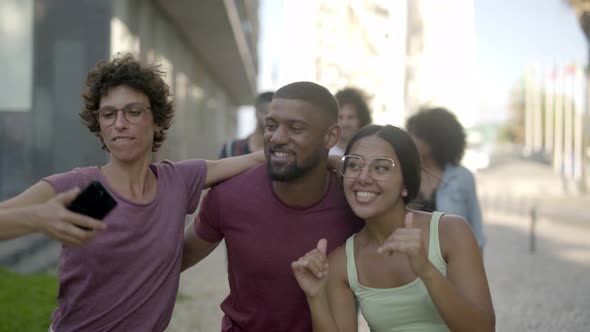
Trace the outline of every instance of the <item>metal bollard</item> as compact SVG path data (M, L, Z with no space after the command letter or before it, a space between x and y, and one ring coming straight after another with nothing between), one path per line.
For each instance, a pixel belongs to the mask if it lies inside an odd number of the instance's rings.
M529 250L531 253L535 252L536 248L536 240L535 231L537 220L537 209L536 205L533 205L530 211L530 215L531 219L529 233Z

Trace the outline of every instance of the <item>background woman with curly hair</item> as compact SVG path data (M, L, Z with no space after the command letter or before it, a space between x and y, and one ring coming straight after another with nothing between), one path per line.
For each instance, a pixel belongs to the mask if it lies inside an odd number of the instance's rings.
M197 207L202 189L263 162L263 152L215 161L196 160L152 162L153 152L158 150L165 139L174 114L169 88L162 78L164 74L158 67L141 64L129 54L101 62L88 74L83 95L84 106L80 114L83 123L100 141L110 160L106 165L76 168L71 171L46 177L19 195L0 204L0 240L35 232L42 232L64 243L59 259L59 290L56 309L53 313L51 327L56 332L79 331L163 331L169 323L179 285L185 216L194 212ZM71 212L66 207L90 181L99 181L111 194L117 203L116 208L101 221Z
M469 170L460 165L466 146L466 137L464 129L455 116L445 108L427 108L419 111L407 120L406 128L416 143L422 162L422 182L419 195L417 199L417 207L425 211L431 212L435 210L464 217L470 224L480 248L484 249L485 241L482 224L482 214L477 195L474 176Z

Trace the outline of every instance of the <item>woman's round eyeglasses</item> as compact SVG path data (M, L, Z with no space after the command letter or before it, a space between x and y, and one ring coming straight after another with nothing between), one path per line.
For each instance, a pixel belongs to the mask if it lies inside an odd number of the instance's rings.
M115 122L117 118L119 111L121 112L124 118L128 123L135 124L139 123L142 119L146 111L150 109L150 108L140 103L133 103L125 105L121 108L117 108L109 106L105 106L97 110L99 122L106 126L112 126Z
M340 173L345 178L355 178L359 176L364 168L367 167L369 175L375 180L385 180L389 178L395 166L394 160L389 158L381 157L376 157L368 159L366 163L362 157L354 155L346 155L341 158L340 165Z

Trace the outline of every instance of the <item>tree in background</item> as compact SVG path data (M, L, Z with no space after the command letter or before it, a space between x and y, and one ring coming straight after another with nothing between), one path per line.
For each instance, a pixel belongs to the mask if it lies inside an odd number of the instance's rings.
M576 12L578 19L578 21L587 41L590 42L590 0L565 0L571 7L573 7Z
M516 85L511 88L510 92L508 108L509 114L509 121L500 128L499 136L499 140L519 145L524 145L525 127L525 106L524 85L523 81L519 81Z

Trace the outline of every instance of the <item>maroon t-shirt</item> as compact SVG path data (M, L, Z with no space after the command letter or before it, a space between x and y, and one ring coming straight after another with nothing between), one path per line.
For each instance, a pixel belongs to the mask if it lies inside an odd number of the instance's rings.
M222 324L222 331L312 331L311 317L304 293L300 289L291 271L291 263L317 246L318 239L327 238L329 251L344 243L349 236L360 230L361 222L348 206L335 173L331 174L329 189L320 201L309 207L290 207L281 202L272 189L272 185L264 165L254 169L219 184L211 189L203 201L198 218L195 222L197 235L206 241L217 242L224 239L227 247L230 293L220 306L225 314Z
M55 332L84 331L164 331L168 324L173 310L179 283L185 216L196 210L207 173L207 166L204 160L189 160L180 162L166 161L149 166L157 176L158 186L156 196L149 203L137 203L127 199L111 189L97 167L77 168L69 172L55 175L45 178L59 193L77 186L83 189L91 180L98 180L109 190L117 202L117 207L103 220L109 228L98 233L94 239L83 247L63 247L59 259L59 290L56 309L52 316L52 327Z

